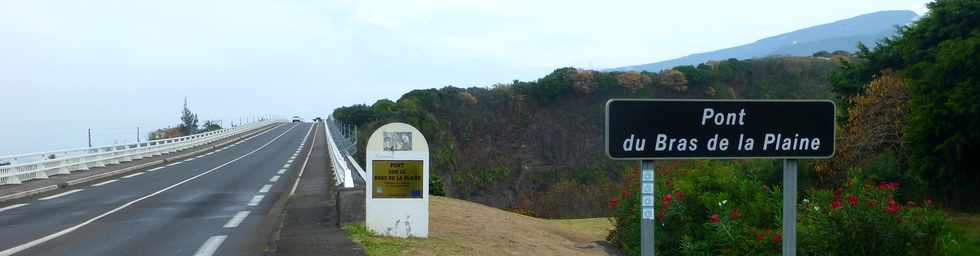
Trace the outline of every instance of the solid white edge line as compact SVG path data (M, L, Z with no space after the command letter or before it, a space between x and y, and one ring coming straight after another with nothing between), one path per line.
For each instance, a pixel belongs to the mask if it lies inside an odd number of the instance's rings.
M270 191L272 187L272 185L271 184L267 184L260 188L259 193L266 193Z
M144 174L146 173L142 172L139 172L137 173L136 173L128 175L121 177L122 178L130 178Z
M226 228L235 228L239 226L246 218L250 213L250 211L240 211L229 220L223 227Z
M72 190L58 194L38 199L39 200L43 200L41 201L53 199L65 196L82 191L84 190L82 189L75 189L73 190Z
M16 204L12 205L2 208L0 208L0 212L2 212L13 209L29 205L28 203L23 203L19 204Z
M270 178L269 182L277 182L280 178L280 176L279 175L275 175L277 176L272 176L274 177Z
M212 256L226 239L228 235L220 235L218 236L213 236L206 240L199 249L195 252L194 256Z
M312 153L312 147L307 153L307 155L303 163L291 189L289 195L289 197L293 196L295 193L305 170L307 166ZM310 132L314 133L313 134L312 144L316 145L315 144L315 141L317 137L317 133L315 133L313 128L317 125L314 125L311 129ZM329 127L324 127L325 129L329 129Z
M266 147L293 129L291 128L285 131L262 146L241 156L212 169L189 178L158 191L145 196L126 203L107 212L79 224L32 241L1 251L0 256L9 256L62 236L103 218L109 215L122 210L136 203L172 189L187 182L194 180L248 156ZM258 136L273 130L271 129L254 136Z
M249 201L248 206L256 206L261 203L261 202L264 198L264 195L256 195Z
M96 187L104 185L118 181L119 180L114 179L112 180L110 180L106 181L91 185L92 187Z

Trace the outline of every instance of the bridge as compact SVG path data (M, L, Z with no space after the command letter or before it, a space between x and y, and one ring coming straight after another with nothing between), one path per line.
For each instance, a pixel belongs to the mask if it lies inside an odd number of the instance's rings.
M302 249L280 248L281 240L302 239L307 235L292 231L290 227L307 228L323 220L337 203L330 191L363 189L365 172L350 155L356 144L329 120L312 123L295 123L267 120L215 131L182 137L131 144L43 152L0 157L0 256L15 255L305 255ZM290 197L301 198L297 203L288 203ZM339 241L322 241L332 245Z

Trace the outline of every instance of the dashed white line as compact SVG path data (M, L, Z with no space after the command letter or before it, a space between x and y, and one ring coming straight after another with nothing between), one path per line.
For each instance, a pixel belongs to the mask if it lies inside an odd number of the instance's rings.
M264 195L257 195L253 197L248 204L248 206L256 206L261 202L264 197Z
M290 164L294 162L294 161L295 160L291 159L287 161L287 163L291 163Z
M21 207L28 205L27 203L23 203L21 204L16 204L5 207L4 208L0 208L0 212L2 212L13 209Z
M226 228L235 228L239 226L245 219L250 213L250 211L240 211L227 222L223 227Z
M104 185L118 181L118 180L113 179L115 180L111 180L103 182L102 182L95 184L91 185L92 187L96 187Z
M269 192L272 186L271 184L265 184L259 191L259 193L265 193Z
M76 190L71 190L66 192L50 196L41 198L37 200L48 200L57 198L65 196L82 191L82 189L74 189Z
M143 172L138 172L140 173L136 173L124 176L121 178L130 178L144 174Z
M278 175L274 176L268 181L271 182L277 182L279 180L280 176Z
M158 168L154 168L147 171L147 172L151 172L163 169L165 167L156 167Z
M277 174L281 174L280 175L285 173L287 170L288 169L280 169L277 173Z
M290 164L285 164L284 163L283 168L289 168L290 166Z
M290 157L290 160L293 160L297 157L294 155Z
M221 235L219 236L213 236L206 240L204 244L195 252L194 256L212 256L226 239L228 235Z

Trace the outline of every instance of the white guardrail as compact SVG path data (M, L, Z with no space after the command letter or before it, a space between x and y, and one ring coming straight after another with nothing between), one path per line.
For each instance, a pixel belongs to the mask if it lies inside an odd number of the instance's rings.
M325 120L324 122L325 126L325 134L329 145L333 166L334 173L335 175L336 185L342 185L346 188L351 188L355 186L355 184L351 175L352 173L347 162L348 157L351 161L358 169L358 174L364 178L365 174L356 163L348 154L346 158L344 157L345 153L341 153L334 139L330 130L329 122Z
M0 185L13 184L19 184L25 181L35 179L44 179L54 175L68 174L74 171L88 170L89 168L98 167L167 154L210 143L256 129L272 123L272 121L260 121L232 128L168 139L156 140L140 143L45 152L0 157L0 163L8 163L8 165L0 166Z

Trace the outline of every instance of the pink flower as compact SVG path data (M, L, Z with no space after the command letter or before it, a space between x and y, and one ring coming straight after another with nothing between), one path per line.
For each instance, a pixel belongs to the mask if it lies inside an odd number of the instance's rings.
M887 206L886 211L893 213L894 213L898 212L901 208L901 206L896 202L892 199L889 199L888 204L888 208Z
M884 190L894 190L898 189L899 185L899 183L897 182L884 182L880 184L879 184L878 188Z
M712 223L716 223L720 221L720 216L718 214L714 214L710 216L710 222Z
M836 199L833 202L832 200L831 207L833 209L837 209L841 208L841 204L840 200Z
M773 242L776 243L780 243L781 241L781 234L776 234L773 238Z
M858 203L858 198L854 195L850 195L848 198L848 200L851 206L856 206Z
M730 219L733 220L737 220L740 216L741 215L739 210L738 209L734 209L730 214Z
M673 199L672 195L670 194L666 194L663 199L663 202L668 202L668 203L672 201Z
M677 191L675 194L677 198L677 200L682 201L684 200L684 196L685 196L684 192L680 191Z
M618 198L616 197L614 197L610 199L609 206L611 208L616 208L618 204Z

